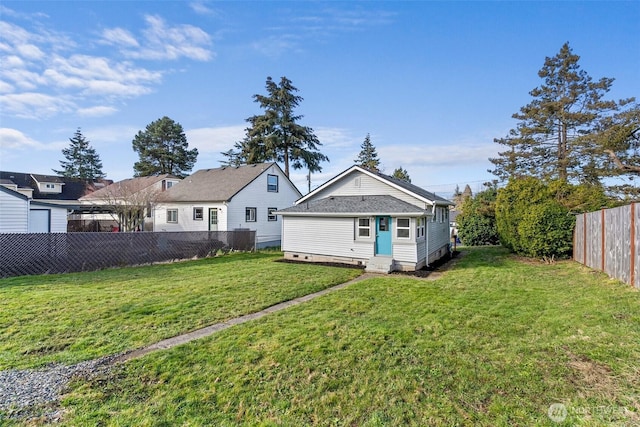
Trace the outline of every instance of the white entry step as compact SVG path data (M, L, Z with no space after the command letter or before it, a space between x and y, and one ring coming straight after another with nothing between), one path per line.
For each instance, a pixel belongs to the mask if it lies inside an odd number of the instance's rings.
M393 271L394 262L393 257L389 256L384 256L376 255L378 256L371 257L367 263L365 271L375 273L383 273L387 274Z

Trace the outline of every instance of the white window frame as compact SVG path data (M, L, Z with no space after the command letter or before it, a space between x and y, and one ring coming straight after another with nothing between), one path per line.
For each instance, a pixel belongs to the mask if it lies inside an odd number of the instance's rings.
M203 221L204 217L204 208L202 207L194 207L193 210L193 220L196 221Z
M257 208L255 207L246 207L245 210L245 222L256 222L257 220Z
M268 221L277 221L277 214L276 216L273 212L277 211L278 209L274 207L270 207L268 208L267 209L267 214Z
M372 237L372 222L374 222L371 217L359 217L355 219L355 235L356 239L361 240L370 240ZM361 232L365 230L367 231L367 235L362 235ZM361 225L361 221L366 221L366 225Z
M416 238L421 238L425 236L426 217L420 217L416 219Z
M178 209L167 209L167 223L178 223Z
M406 240L411 239L411 218L405 217L397 217L395 223L396 221L396 238L399 240ZM407 221L407 225L400 225L400 221ZM401 236L400 233L402 230L403 234L406 232L407 236Z
M279 177L278 175L268 174L267 177L267 191L270 192L275 192L275 193L279 192ZM271 179L273 178L275 179L275 188L273 188L274 184L270 183L270 179Z

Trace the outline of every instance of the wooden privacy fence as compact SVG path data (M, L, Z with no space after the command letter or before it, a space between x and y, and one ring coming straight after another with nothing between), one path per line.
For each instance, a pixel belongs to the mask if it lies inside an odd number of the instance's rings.
M610 276L623 281L640 289L640 207L636 202L630 205L577 215L574 236L573 256L575 260L589 267L603 271Z

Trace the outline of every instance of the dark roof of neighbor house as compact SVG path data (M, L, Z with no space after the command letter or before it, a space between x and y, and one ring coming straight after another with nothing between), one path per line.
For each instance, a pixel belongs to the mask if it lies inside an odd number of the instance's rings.
M326 214L334 216L343 214L354 215L382 215L386 214L393 215L401 214L408 215L423 215L431 213L414 205L391 196L385 195L367 195L365 196L332 196L314 201L304 202L294 206L277 211L278 214L289 215L319 215Z
M189 176L158 197L158 201L165 202L218 202L229 201L238 193L264 172L274 165L279 168L276 162L267 163L237 166L239 167L230 166L211 169L202 169Z
M4 171L0 171L0 180L8 180L7 184L13 183L20 188L29 188L33 189L33 199L49 201L57 200L66 201L74 201L85 195L94 191L95 185L77 178L68 178L64 177L23 173ZM63 183L62 189L62 193L43 193L39 191L39 187L35 181L36 179L40 182L59 183Z
M128 196L146 189L159 182L165 179L181 179L171 174L160 174L162 175L130 178L113 183L97 190L81 198L81 200L107 200L115 198Z

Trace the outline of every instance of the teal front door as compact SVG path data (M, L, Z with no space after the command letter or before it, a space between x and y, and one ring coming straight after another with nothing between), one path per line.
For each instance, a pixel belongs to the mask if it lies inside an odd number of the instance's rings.
M386 216L380 216L376 218L376 236L375 245L376 255L392 255L391 222L391 218Z

